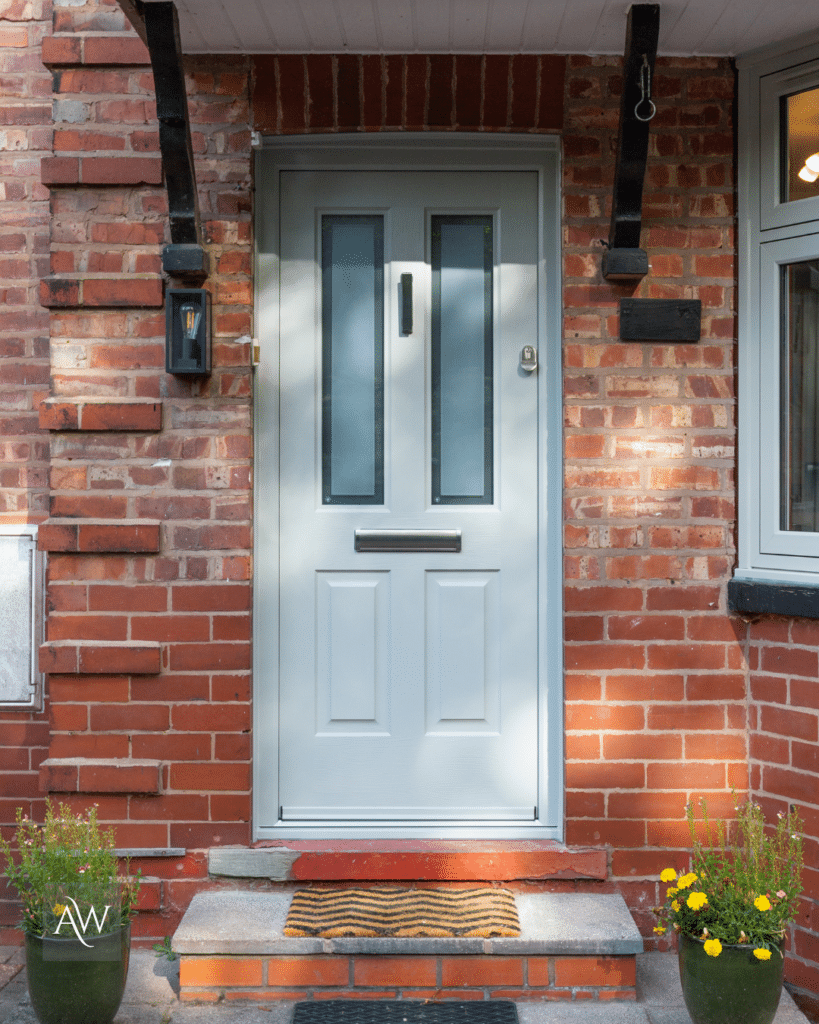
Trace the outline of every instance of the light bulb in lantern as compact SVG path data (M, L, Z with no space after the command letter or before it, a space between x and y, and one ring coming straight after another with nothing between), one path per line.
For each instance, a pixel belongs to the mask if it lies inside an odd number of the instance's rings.
M184 337L187 342L192 342L196 338L202 313L200 307L190 304L183 304L180 308L180 313Z

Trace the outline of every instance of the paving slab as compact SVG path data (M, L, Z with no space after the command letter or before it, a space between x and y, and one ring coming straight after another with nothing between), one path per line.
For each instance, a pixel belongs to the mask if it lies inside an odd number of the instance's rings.
M645 1009L638 1003L618 1003L610 1001L602 1003L593 1003L584 1001L569 1003L558 1002L538 1003L518 1003L517 1007L520 1024L649 1024Z
M165 957L158 957L154 954L144 950L132 950L127 981L123 999L123 1006L140 1003L152 1005L163 1005L177 1002L180 988L179 979L179 960L170 961Z

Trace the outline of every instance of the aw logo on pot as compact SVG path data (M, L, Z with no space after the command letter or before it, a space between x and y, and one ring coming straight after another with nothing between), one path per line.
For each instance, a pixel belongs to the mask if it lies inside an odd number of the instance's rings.
M63 904L57 904L54 908L55 913L62 913L53 935L60 935L60 930L65 923L70 924L76 936L82 944L88 948L92 948L90 944L82 937L88 930L92 917L97 929L97 935L101 934L110 906L106 904L101 921L97 915L96 910L92 905L85 920L83 920L81 912L76 902L72 897L68 897L69 901L73 904L76 920L70 907ZM78 921L80 926L78 929Z

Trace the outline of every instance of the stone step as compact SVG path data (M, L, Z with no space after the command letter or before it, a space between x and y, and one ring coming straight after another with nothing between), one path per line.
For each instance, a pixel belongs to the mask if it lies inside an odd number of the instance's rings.
M180 998L184 1000L345 998L591 1000L635 1000L635 955L643 951L643 941L621 895L548 893L515 894L522 934L514 938L290 938L282 933L295 886L272 892L226 891L199 893L193 899L173 939L173 947L180 955Z

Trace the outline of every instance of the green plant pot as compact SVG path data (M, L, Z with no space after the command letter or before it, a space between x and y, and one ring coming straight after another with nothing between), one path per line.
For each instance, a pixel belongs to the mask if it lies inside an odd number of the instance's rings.
M41 1024L110 1024L117 1012L124 992L129 963L130 939L130 925L116 932L85 940L92 948L85 948L76 937L26 935L26 962L32 1007Z
M753 948L746 945L724 945L718 958L705 954L703 941L679 935L679 966L684 1000L693 1024L771 1024L776 1014L782 990L784 961L779 952L774 951L770 959L764 962L753 955Z

